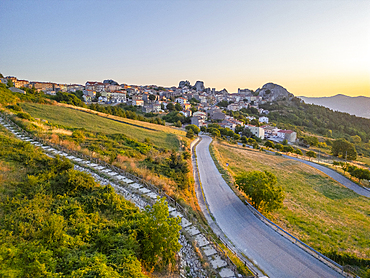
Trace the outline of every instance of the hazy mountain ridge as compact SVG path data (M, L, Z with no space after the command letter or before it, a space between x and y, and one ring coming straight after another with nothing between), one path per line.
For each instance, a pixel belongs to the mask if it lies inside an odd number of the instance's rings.
M300 96L298 97L306 102L304 103L320 105L327 107L335 111L338 111L348 113L352 115L355 115L359 117L370 118L370 97L360 96L356 97L352 97L340 94L330 97L308 97Z

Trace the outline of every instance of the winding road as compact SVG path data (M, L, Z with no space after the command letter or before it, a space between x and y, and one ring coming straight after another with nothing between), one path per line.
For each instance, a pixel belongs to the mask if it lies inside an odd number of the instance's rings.
M332 269L277 233L271 228L260 221L234 193L226 183L217 169L209 152L209 145L212 140L209 136L201 135L202 140L196 147L197 160L200 178L205 198L207 202L209 210L220 228L232 243L247 256L267 274L271 278L308 277L306 278L323 277L327 278L334 277L343 277L341 274Z
M352 190L358 194L366 197L370 198L370 191L362 187L351 181L347 178L335 171L326 167L313 162L308 161L301 159L285 155L282 156L284 157L301 162L306 164L324 173L335 180L340 183L344 186Z

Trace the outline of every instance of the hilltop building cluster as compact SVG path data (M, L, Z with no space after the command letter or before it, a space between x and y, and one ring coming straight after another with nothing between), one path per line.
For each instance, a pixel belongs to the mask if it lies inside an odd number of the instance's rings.
M282 99L289 99L294 96L284 88L278 85L272 83L268 83L255 91L247 89L238 89L238 93L230 93L225 89L218 91L214 88L206 88L203 81L198 81L192 86L189 81L180 81L178 86L168 87L163 87L155 85L149 85L141 86L137 85L119 84L115 81L109 79L102 82L96 81L87 81L85 85L77 84L61 84L49 82L41 82L24 80L20 80L15 77L10 76L1 79L1 83L7 83L9 79L14 86L13 90L17 90L22 93L22 88L33 88L38 91L42 91L46 94L55 95L59 92L63 92L74 93L78 91L82 92L84 101L87 105L94 101L100 104L115 105L122 103L135 106L140 107L144 113L164 113L170 103L174 105L178 103L181 107L180 113L187 117L191 117L191 123L199 127L206 126L210 121L218 123L221 127L230 129L235 131L236 127L241 126L248 129L257 137L264 139L268 138L275 141L281 141L285 139L289 142L295 142L296 138L296 132L289 130L280 130L275 127L267 125L269 121L268 115L270 111L259 108L259 105L276 101ZM226 114L225 110L234 111L238 111L244 108L255 108L261 116L257 119L251 115L246 118L250 121L255 120L266 125L258 126L244 123ZM224 101L227 105L223 109L216 104Z

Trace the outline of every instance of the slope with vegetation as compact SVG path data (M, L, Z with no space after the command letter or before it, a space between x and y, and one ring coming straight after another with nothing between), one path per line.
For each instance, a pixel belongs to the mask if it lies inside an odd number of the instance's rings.
M184 132L164 126L111 116L104 114L95 115L91 110L82 111L57 105L47 105L31 103L22 103L20 106L31 115L31 119L18 119L17 123L38 136L77 151L100 158L125 170L141 176L164 190L170 195L178 194L177 197L192 198L190 185L192 180L189 165L190 154L187 148L188 142Z
M246 171L268 171L276 176L278 185L282 187L285 196L283 207L266 215L276 223L309 245L342 264L360 268L361 277L370 277L370 204L368 198L360 196L318 171L304 164L283 157L222 142L214 142L213 147L215 154L221 165L228 163L228 173L231 183Z
M58 103L47 98L41 93L32 90L25 95L17 93L13 93L2 86L8 98L3 101L3 109L21 126L33 134L51 142L105 161L141 177L150 182L183 204L188 203L193 209L198 210L192 186L192 179L189 146L189 139L185 136L187 132L177 129L157 124L119 117L81 107ZM7 102L11 104L6 106Z
M64 158L50 158L29 143L14 139L1 128L0 133L0 213L0 277L144 277L154 269L162 269L176 265L176 254L181 247L178 242L180 226L179 219L169 218L168 208L163 200L141 212L131 203L115 193L113 187L99 185L87 174L74 170L72 164Z
M328 139L332 138L336 139L343 138L355 144L358 153L370 157L370 146L368 142L370 142L370 119L362 118L340 112L334 111L318 105L306 104L297 98L294 98L290 101L282 101L270 104L270 103L259 106L270 111L269 116L270 121L274 122L282 128L293 129L297 131L299 137L307 133L315 134L320 136L324 136Z

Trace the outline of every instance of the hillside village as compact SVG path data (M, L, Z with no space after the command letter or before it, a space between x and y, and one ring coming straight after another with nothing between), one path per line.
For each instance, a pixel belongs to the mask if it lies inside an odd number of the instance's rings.
M261 139L268 139L277 142L287 141L293 144L297 139L296 131L289 130L281 130L269 124L268 111L259 107L259 105L281 100L291 99L295 96L284 88L270 82L255 91L248 89L238 89L238 93L230 93L225 89L218 91L213 88L206 88L203 81L198 81L192 86L189 81L180 81L179 85L167 88L155 85L149 85L141 86L137 85L119 84L115 80L93 81L87 81L85 85L77 84L60 84L49 82L43 82L20 80L10 75L1 79L2 83L12 82L11 90L26 93L21 88L33 88L48 95L55 95L59 92L74 93L78 91L82 92L83 99L86 104L95 103L110 105L124 104L141 107L143 113L164 113L171 106L180 105L179 113L190 118L191 123L201 128L211 123L218 123L221 127L232 129L235 133L236 127L241 135L241 128L248 129L255 136ZM236 119L229 115L228 111L239 111L243 109L254 109L260 117L250 116L246 117L247 122Z

